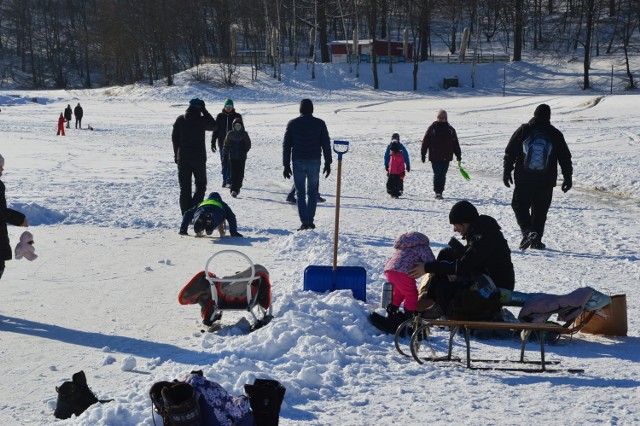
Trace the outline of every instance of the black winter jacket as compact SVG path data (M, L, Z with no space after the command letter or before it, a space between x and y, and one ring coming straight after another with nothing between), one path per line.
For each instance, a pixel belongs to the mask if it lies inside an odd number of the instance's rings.
M324 157L324 164L329 166L332 162L330 140L327 128L324 121L309 114L301 114L300 116L290 121L287 125L283 141L283 166L289 166L292 160L317 160L321 159L321 153Z
M213 131L217 128L215 120L208 111L195 108L189 107L184 115L179 116L173 125L172 138L175 162L179 164L191 162L195 160L201 161L205 164L207 159L206 148L205 131Z
M216 141L217 143L218 149L222 150L223 148L224 141L228 132L232 130L232 124L235 119L239 119L242 120L242 115L238 113L233 108L229 114L223 108L222 112L217 115L216 119L217 129L213 131L211 142L211 150L214 152Z
M0 260L8 260L12 259L12 249L10 245L10 241L8 235L7 224L18 226L22 225L25 219L25 215L7 207L5 195L5 184L0 180Z
M513 134L505 150L504 163L504 170L509 173L515 168L514 179L515 185L533 183L542 186L556 186L557 176L557 168L559 163L564 179L571 178L573 172L571 156L569 149L562 133L547 120L534 117L527 123L521 125ZM546 133L553 147L550 158L550 164L546 171L542 174L529 172L524 169L524 156L523 143L528 136L532 128L540 129Z
M82 119L83 115L83 108L79 105L74 108L74 114L77 119Z
M227 135L224 141L223 150L223 156L232 160L232 161L239 160L246 160L248 151L251 149L251 141L247 132L243 130L239 131L231 130Z

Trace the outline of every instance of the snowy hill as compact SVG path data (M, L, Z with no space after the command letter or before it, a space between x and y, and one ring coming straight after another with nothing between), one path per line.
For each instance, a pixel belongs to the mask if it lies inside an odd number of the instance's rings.
M358 79L343 66L316 65L316 80L310 80L308 67L285 68L282 83L263 73L252 83L244 69L240 87L225 89L193 81L189 71L176 76L176 86L133 86L71 91L0 91L0 152L6 160L3 176L9 205L28 214L38 260L10 260L0 283L5 292L0 308L0 346L3 380L0 386L0 424L54 424L55 388L81 369L99 398L115 398L115 402L93 406L80 416L57 424L92 425L154 425L148 392L153 382L181 378L195 368L236 396L255 378L273 378L287 388L280 424L525 424L639 424L640 418L639 372L640 182L636 174L640 143L636 93L622 92L618 73L610 96L610 63L594 63L592 91L579 90L580 64L482 64L476 70L475 88L471 87L471 65L428 64L420 68L419 91L411 91L411 64L395 64L393 75L380 66L380 90L371 89L371 70L363 66ZM379 305L384 261L391 255L393 241L398 234L415 229L429 236L435 253L454 235L447 216L451 205L464 198L499 221L512 249L517 291L562 294L587 285L612 294L627 293L630 336L617 338L579 334L547 348L547 356L586 373L531 374L468 370L452 365L420 365L396 353L391 336L381 334L368 323L368 314ZM233 200L221 187L219 155L208 153L208 191L219 191L237 215L242 238L209 239L179 236L178 184L170 138L172 123L194 95L203 98L212 114L220 110L226 96L233 98L253 141L241 196ZM292 182L282 178L281 141L287 121L296 116L303 96L314 100L316 116L326 120L332 139L349 139L352 148L343 161L338 264L362 266L367 270L367 304L353 299L347 290L323 295L301 291L305 266L332 264L337 163L328 179L321 178L320 191L328 200L319 206L314 231L296 232L299 222L296 209L284 201ZM556 188L545 235L546 251L518 251L519 232L510 204L512 191L501 184L503 148L518 125L528 120L540 102L552 106L552 123L563 132L573 154L574 188L565 194ZM179 306L177 294L215 251L235 248L270 270L275 320L264 328L248 335L243 313L224 313L221 331L202 334L197 306ZM420 141L439 108L446 109L461 141L463 164L473 179L466 181L451 166L443 202L433 199L431 165L419 162ZM413 160L403 197L395 201L385 193L383 155L391 134L398 131ZM94 131L69 129L65 137L55 137L56 118L66 105L80 102ZM515 341L487 340L472 345L484 356L515 358L518 345ZM221 276L239 269L239 264L230 259L213 267ZM441 79L458 75L462 87L444 91ZM25 229L8 227L13 246ZM461 338L455 350L463 351Z

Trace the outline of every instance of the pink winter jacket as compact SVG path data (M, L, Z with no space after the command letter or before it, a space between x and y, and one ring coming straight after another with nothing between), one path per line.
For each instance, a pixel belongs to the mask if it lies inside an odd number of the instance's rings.
M403 175L405 172L405 166L404 157L402 151L396 152L390 152L389 170L389 174ZM427 243L428 245L428 238Z
M400 235L394 242L394 247L396 250L390 259L386 262L384 270L387 271L391 270L399 272L406 273L416 265L416 264L434 262L435 258L429 244L430 242L427 236L418 232L410 232Z

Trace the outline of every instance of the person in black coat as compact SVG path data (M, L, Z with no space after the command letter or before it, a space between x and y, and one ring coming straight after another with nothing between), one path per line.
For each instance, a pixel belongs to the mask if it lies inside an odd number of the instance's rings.
M24 214L7 207L7 204L5 194L5 184L0 180L0 278L2 277L5 267L5 261L11 260L13 255L8 234L7 224L18 226L27 227L29 224L28 220ZM0 177L2 176L5 161L1 154L0 157Z
M231 131L234 120L238 119L242 121L242 115L236 112L234 108L234 104L231 98L227 98L224 104L223 110L216 116L217 129L213 131L211 142L211 149L214 154L216 151L216 143L217 145L217 149L220 154L221 166L221 172L223 179L222 187L226 188L231 186L231 163L229 158L225 158L223 154L223 144L229 131Z
M303 99L300 104L300 116L290 121L287 125L283 140L283 176L288 180L293 174L295 187L297 191L297 204L301 225L298 230L315 229L314 219L317 203L321 157L324 156L324 165L323 172L326 178L330 175L332 159L329 134L325 122L313 116L313 102L309 99Z
M70 128L70 122L72 118L72 109L70 105L71 104L68 104L64 111L64 117L66 121L66 128Z
M183 215L187 210L203 201L207 183L206 163L207 157L206 148L205 131L213 131L217 128L215 120L206 109L204 101L194 97L190 102L185 114L179 116L173 125L172 138L175 162L178 166L178 177L180 188L180 208ZM195 190L192 195L192 176L195 183Z
M564 180L561 189L565 193L571 189L573 172L571 154L562 133L550 123L551 108L545 104L541 104L536 108L533 118L527 123L521 125L512 136L505 150L503 178L504 185L509 188L511 183L515 185L511 205L522 233L521 250L525 250L530 247L536 249L545 249L545 245L541 240L543 235L548 212L552 199L553 189L556 185L558 163L561 168ZM552 147L549 154L547 168L541 171L530 171L525 166L525 158L523 143L533 131L540 131L545 134ZM515 182L510 175L515 167Z
M448 319L490 320L499 315L501 308L500 299L515 289L515 275L509 247L496 220L490 216L480 215L471 202L464 200L455 204L450 211L449 219L454 228L467 242L465 247L455 239L449 244L453 247L440 250L436 262L417 265L409 271L410 276L417 279L426 273L431 273L431 283L426 294L421 295L419 299L427 299L432 305L429 312L447 315Z
M74 107L75 123L75 127L76 129L80 128L81 130L81 121L83 117L83 109L80 104L79 102L75 108Z

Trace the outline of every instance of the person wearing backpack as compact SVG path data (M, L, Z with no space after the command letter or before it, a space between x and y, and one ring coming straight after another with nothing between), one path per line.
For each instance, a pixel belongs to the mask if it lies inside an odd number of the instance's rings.
M515 184L511 205L522 234L522 238L519 248L525 250L530 247L534 249L543 249L547 246L542 241L546 220L558 174L557 169L559 163L564 180L560 189L565 193L571 189L573 171L570 151L562 133L550 123L551 108L546 104L540 104L535 110L533 118L527 123L521 125L512 136L505 150L503 180L505 186L509 188L511 184ZM510 175L514 170L514 176Z

